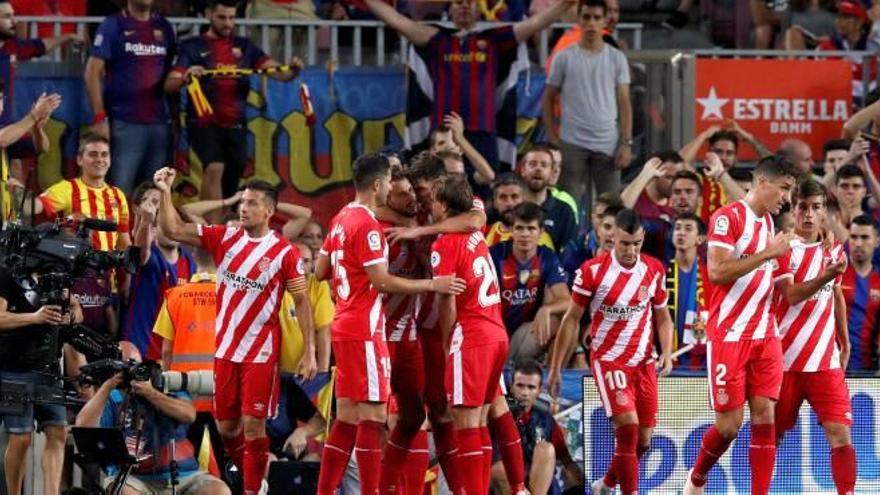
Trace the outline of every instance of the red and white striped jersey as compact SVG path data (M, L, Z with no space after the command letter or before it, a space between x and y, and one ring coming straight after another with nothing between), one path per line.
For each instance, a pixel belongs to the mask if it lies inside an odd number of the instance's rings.
M279 311L285 289L295 292L306 290L306 283L298 249L274 230L261 238L252 238L242 228L197 225L198 233L201 238L203 247L211 254L217 267L217 315L215 324L216 342L215 357L236 362L254 362L259 363L274 362L279 359L280 333Z
M661 262L645 254L641 254L632 269L622 266L611 252L586 261L576 273L572 289L572 300L579 305L587 308L591 317L591 358L631 366L636 366L651 358L653 346L653 309L665 308L667 301L665 270Z
M417 337L417 319L423 297L419 294L414 295L400 294L387 294L385 303L386 323L386 340L393 342L408 341L415 341ZM389 246L389 273L404 278L412 279L427 278L429 274L419 256L416 243L412 241L402 241ZM392 223L380 221L382 228L393 227Z
M755 340L777 336L777 325L772 313L773 273L777 264L776 260L769 260L753 271L728 284L713 286L709 307L709 319L707 323L707 334L710 341L732 342L746 340ZM720 248L731 251L734 257L742 259L764 250L769 244L774 234L774 225L769 213L760 218L745 201L741 200L718 209L710 222L708 241L709 248Z
M331 329L332 341L370 341L376 332L381 332L384 338L385 322L385 313L383 305L383 295L372 284L366 272L365 267L387 262L388 246L381 226L370 209L354 201L345 206L332 220L320 254L330 257L332 274L331 285L336 295L336 309Z
M775 312L782 341L785 371L812 372L840 368L839 351L836 340L836 328L834 310L834 285L840 285L842 277L838 277L835 281L829 282L807 300L793 306L786 301L781 292L777 292ZM779 267L774 278L778 281L784 278L790 278L793 283L801 283L817 278L828 264L835 262L845 255L842 245L836 244L830 249L824 248L821 242L806 244L799 242L794 245L789 253L779 259Z

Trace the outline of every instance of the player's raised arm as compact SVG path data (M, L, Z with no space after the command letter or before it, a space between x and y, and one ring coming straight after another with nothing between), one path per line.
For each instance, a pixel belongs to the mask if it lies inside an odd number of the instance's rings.
M366 0L366 4L373 14L398 32L414 44L418 46L423 46L427 44L434 35L438 32L438 28L430 25L419 23L396 11L395 8L381 0Z
M162 194L158 215L160 225L164 233L174 240L195 246L201 246L201 241L198 230L198 225L191 223L186 223L178 216L172 201L171 188L177 171L169 167L165 167L154 173L154 182Z

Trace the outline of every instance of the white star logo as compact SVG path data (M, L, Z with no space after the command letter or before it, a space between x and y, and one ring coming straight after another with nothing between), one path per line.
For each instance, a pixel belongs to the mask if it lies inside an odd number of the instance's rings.
M722 109L731 99L719 98L714 87L711 87L707 98L697 98L698 103L703 106L703 112L701 120L705 120L711 116L715 116L720 119L723 119Z

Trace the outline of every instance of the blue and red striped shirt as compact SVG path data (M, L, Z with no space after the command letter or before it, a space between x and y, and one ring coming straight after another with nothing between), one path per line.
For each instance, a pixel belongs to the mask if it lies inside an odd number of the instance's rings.
M843 277L842 289L846 302L848 314L848 328L851 347L851 351L848 370L872 370L877 369L877 353L878 313L880 309L880 273L875 266L867 277L863 277L856 272L853 265L849 265Z
M493 259L501 292L503 320L509 334L513 333L524 323L533 321L538 310L542 306L545 287L567 283L567 276L553 250L543 246L538 246L536 255L524 263L520 263L513 254L513 241L506 241L490 248L490 253Z
M171 66L176 45L174 30L164 17L154 13L146 22L135 19L124 10L106 18L99 27L96 34L91 55L104 60L106 65L106 75L104 83L104 104L109 118L137 124L157 124L167 122L169 117L164 88L164 80Z
M17 62L21 62L44 55L46 51L44 43L39 39L15 39L5 40L0 48L0 76L5 88L3 96L3 110L0 116L0 126L5 126L15 121L14 108L14 90L15 68Z

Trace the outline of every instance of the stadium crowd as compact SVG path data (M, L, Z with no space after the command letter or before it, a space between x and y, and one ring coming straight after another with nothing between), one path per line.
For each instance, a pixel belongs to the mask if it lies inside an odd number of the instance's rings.
M582 269L594 260L616 260L626 245L661 284L650 287L652 304L668 307L669 325L661 323L640 351L650 368L705 373L710 354L706 336L713 284L707 265L711 225L719 233L718 211L752 199L779 170L740 162L743 146L793 174L823 200L821 217L812 217L823 240L840 245L849 263L822 265L822 276L834 272L846 312L837 340L841 368L851 373L877 373L880 305L880 143L880 92L866 91L861 107L815 160L808 144L793 137L771 151L733 120L718 122L678 150L650 150L644 164L634 165L630 66L608 27L618 21L616 1L556 0L540 8L508 1L501 10L470 0L454 1L447 12L454 29L414 21L425 16L377 0L333 2L320 16L334 19L377 17L414 44L433 87L424 118L430 131L421 150L385 150L360 156L352 165L356 198L327 226L315 221L312 208L281 201L273 184L243 177L249 154L244 110L249 86L248 69L285 82L299 76L301 60L277 61L235 30L236 16L312 19L320 14L313 2L209 0L198 2L128 0L121 11L110 13L93 34L84 78L94 120L76 150L77 174L41 191L29 190L20 158L47 152L46 126L66 95L42 94L22 117L13 114L14 65L82 40L73 33L29 39L13 19L16 13L77 15L109 9L111 2L0 1L0 129L6 221L98 218L116 223L115 231L93 231L89 239L97 251L139 248L136 272L108 271L76 281L68 311L36 301L7 268L0 268L0 374L59 386L48 377L63 354L63 374L75 378L87 357L58 342L58 326L78 322L119 342L124 359L157 361L167 371L213 370L215 398L161 393L149 383L114 377L96 386L75 386L85 404L74 417L58 404L33 404L21 415L3 415L9 438L4 465L8 493L20 493L35 418L47 439L42 465L45 494L72 487L63 467L67 425L121 427L138 455L149 455L130 475L124 493L165 493L172 472L182 493L261 493L268 488L269 460L321 461L317 492L414 493L440 473L451 488L470 493L584 493L584 472L572 459L562 430L537 396L558 386L560 368L588 369L592 357L609 351L596 342ZM566 15L578 22L574 43L559 46L549 64L542 108L546 142L532 143L507 167L496 144L503 132L493 98L516 59L517 46ZM793 2L784 35L786 48L873 47L875 10L845 0L836 4L836 20L823 2ZM178 129L170 125L181 92L188 92L183 128L203 167L199 200L177 205L172 197L176 171L166 168ZM160 12L170 16L203 12L210 23L205 32L180 39ZM793 236L803 227L790 196L770 224ZM593 493L631 482L622 461ZM459 63L475 49L491 54L492 66ZM479 32L470 30L479 19L519 21ZM476 280L464 280L447 256L472 265ZM132 398L139 399L140 426L126 412ZM452 72L474 85L444 84ZM640 433L625 439L643 455ZM103 482L106 487L119 474L110 468ZM480 303L476 311L461 300L465 295ZM35 328L55 338L33 339Z

